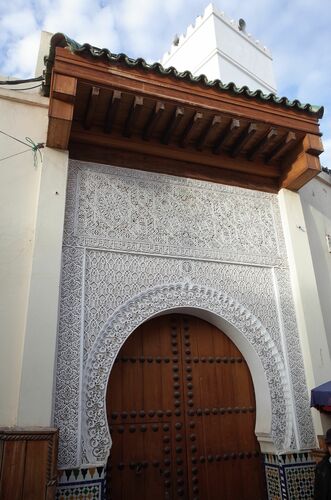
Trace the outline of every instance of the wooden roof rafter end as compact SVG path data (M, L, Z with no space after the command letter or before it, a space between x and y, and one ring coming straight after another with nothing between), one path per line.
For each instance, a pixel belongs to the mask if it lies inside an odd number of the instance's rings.
M323 150L317 116L301 111L284 108L268 102L257 102L247 97L229 94L215 89L134 68L73 54L64 48L57 48L52 72L47 146L61 149L69 149L71 156L92 161L105 161L109 151L117 152L110 157L120 165L124 156L129 167L134 168L127 155L134 154L145 160L139 162L139 167L174 174L174 169L169 163L176 162L175 175L198 178L267 191L277 192L282 186L296 191L320 171L319 155ZM155 158L164 159L155 163Z

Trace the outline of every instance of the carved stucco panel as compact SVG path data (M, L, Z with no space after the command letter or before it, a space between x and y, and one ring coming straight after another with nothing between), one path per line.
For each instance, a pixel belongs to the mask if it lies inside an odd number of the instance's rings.
M57 346L56 373L56 380L54 406L54 425L60 429L59 464L77 464L80 460L80 438L79 434L80 420L79 410L81 396L80 392L81 374L81 347L83 342L82 333L82 306L84 263L84 250L80 248L73 248L69 247L63 249L62 260L62 277Z
M259 348L271 386L282 378L282 390L272 393L274 413L273 418L273 435L277 446L306 448L311 446L314 438L288 271L285 248L277 199L275 195L169 176L73 161L70 165L64 231L64 241L54 418L60 429L60 466L73 466L88 462L87 454L92 452L88 441L81 446L80 429L81 425L82 373L84 363L95 347L111 315L134 297L170 283L189 281L202 289L213 289L232 298L260 321L277 353L277 358L287 368L282 376L274 372L275 362L267 345L262 343ZM296 443L293 434L285 437L283 424L286 412L290 422L295 415ZM294 398L285 410L278 396L289 390ZM119 344L114 336L109 347L114 353ZM100 422L106 418L103 413L94 430L99 433Z
M84 351L85 357L92 347L97 336L112 312L118 307L142 291L160 284L188 280L193 283L223 291L227 293L245 306L255 315L259 318L268 330L279 351L281 351L277 311L272 280L271 269L257 266L247 266L201 261L185 260L173 258L129 254L129 253L94 250L87 250L86 257L85 301L84 317L85 321L84 330Z
M279 216L277 199L274 195L237 188L188 179L101 165L86 164L72 160L69 177L76 186L76 191L72 193L71 202L74 214L67 219L73 223L65 229L65 244L162 255L271 265L280 264L284 259L284 244L279 224Z
M296 320L289 272L288 269L276 268L274 269L280 301L280 310L283 334L285 338L285 347L290 374L290 380L294 403L297 434L297 447L304 449L316 448L316 441L310 408L310 400L306 382L303 359L299 335Z

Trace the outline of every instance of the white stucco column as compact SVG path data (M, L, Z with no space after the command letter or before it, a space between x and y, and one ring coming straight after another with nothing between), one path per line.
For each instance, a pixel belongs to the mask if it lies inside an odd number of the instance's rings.
M316 281L312 259L301 202L299 194L282 188L279 194L280 207L290 268L294 299L307 382L309 390L331 379L331 363L326 334ZM320 415L318 411L313 409L312 412L316 434L323 434L327 427L331 427L331 418Z
M68 163L68 152L45 148L43 155L39 197L37 210L35 239L27 315L19 400L18 421L18 426L47 426L51 425L56 342L61 264L61 258Z

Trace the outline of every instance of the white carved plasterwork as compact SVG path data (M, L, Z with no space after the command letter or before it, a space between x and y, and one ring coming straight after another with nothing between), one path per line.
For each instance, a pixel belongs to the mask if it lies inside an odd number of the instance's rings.
M97 463L103 452L96 440L91 446L93 432L102 437L105 451L108 437L103 430L106 420L102 401L96 401L101 413L85 422L85 442L82 449L80 434L81 418L88 415L82 410L82 391L90 383L86 363L95 353L94 366L103 372L103 335L112 315L123 308L123 318L128 313L125 304L131 304L133 298L165 287L182 286L187 280L199 290L213 289L214 297L232 299L261 325L261 331L267 332L269 341L259 346L270 387L273 407L272 430L275 445L281 451L284 447L310 448L314 439L302 359L295 318L285 250L277 199L274 195L168 176L74 161L70 164L66 206L58 347L57 375L54 416L56 425L60 428L59 462L61 466L74 466L89 462L93 458ZM120 344L110 335L107 349L114 353ZM81 380L85 364L86 379ZM294 427L296 434L287 435ZM190 296L190 304L194 306L194 298ZM245 329L240 333L249 335Z
M260 319L269 332L280 353L281 347L278 324L274 319L277 315L271 272L270 268L219 263L207 261L185 260L174 258L131 254L127 253L96 250L87 250L86 254L84 326L84 358L90 350L97 336L113 311L132 297L159 284L181 282L188 280L194 284L224 291L240 303L245 305L252 313Z
M72 169L71 179L77 177L77 185L75 193L74 214L68 217L69 223L65 231L65 244L76 245L87 247L176 256L181 257L272 265L279 265L284 259L284 244L279 225L279 209L275 196L243 189L158 174L141 172L101 165L96 168L91 164L71 161Z
M295 416L297 431L297 446L307 449L316 448L316 439L311 419L310 408L310 401L305 378L304 366L296 320L289 273L288 269L278 268L274 269L280 301L281 319L285 337L287 356L290 372L290 381L294 398L295 406Z
M62 260L61 297L60 305L57 347L55 400L54 401L54 425L60 429L59 464L77 464L80 460L79 452L80 446L80 438L79 434L80 418L79 411L80 399L81 367L81 346L83 342L82 333L82 307L84 260L84 250L80 248L63 248Z

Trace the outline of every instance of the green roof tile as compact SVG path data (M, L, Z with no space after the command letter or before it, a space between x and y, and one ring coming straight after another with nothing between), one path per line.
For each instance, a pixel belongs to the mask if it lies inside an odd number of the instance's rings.
M44 95L49 96L51 71L55 57L55 51L56 47L61 47L68 48L73 54L88 54L92 57L107 60L111 63L121 63L131 68L136 68L162 75L171 76L178 80L183 80L193 84L201 84L207 87L214 88L222 92L230 93L243 96L247 98L270 103L310 114L322 119L324 111L324 106L316 106L309 104L303 104L297 99L292 101L285 97L279 97L273 93L265 94L260 90L252 91L246 86L239 88L232 82L224 84L218 79L212 81L208 80L205 75L193 76L190 71L179 72L173 67L165 68L159 63L148 64L143 58L133 59L122 53L115 54L104 48L102 49L94 47L87 43L81 45L60 32L52 36L49 54L45 59L46 68L45 75L45 83L43 87Z

